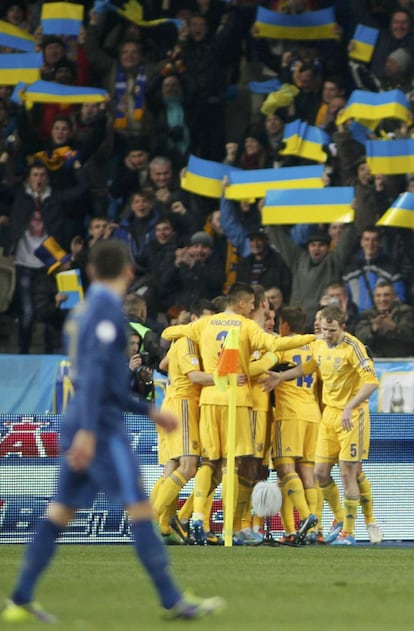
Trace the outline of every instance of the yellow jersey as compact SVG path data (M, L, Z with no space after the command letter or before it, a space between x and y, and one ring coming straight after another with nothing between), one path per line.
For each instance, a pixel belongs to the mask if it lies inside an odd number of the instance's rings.
M176 341L170 348L167 354L168 360L168 382L166 392L166 397L174 399L186 399L199 400L201 388L200 384L194 384L187 376L189 372L202 370L197 348L193 341L186 337L182 337Z
M229 312L223 312L209 316L205 316L196 321L186 325L178 325L166 328L162 333L162 337L167 340L172 340L185 335L198 344L204 369L208 373L214 374L228 332L234 328L239 329L238 374L249 375L249 361L254 350L266 350L274 352L285 349L297 347L305 343L309 343L315 339L314 335L300 335L282 338L264 332L256 322L243 316ZM203 386L199 404L228 405L229 390L222 392L214 385L212 386ZM237 387L236 400L236 406L252 406L251 390L249 384Z
M324 340L316 340L312 346L313 352L313 358L303 366L305 373L310 374L317 370L322 382L322 399L324 405L340 409L344 409L349 400L353 398L364 384L379 384L372 361L369 357L363 343L349 333L345 333L344 337L340 343L330 348Z
M320 422L321 415L316 393L318 375L314 372L293 380L283 382L278 385L275 390L275 410L274 417L277 421L286 420L300 420L314 422ZM293 349L279 354L281 363L285 363L300 365L306 364L313 359L312 344Z

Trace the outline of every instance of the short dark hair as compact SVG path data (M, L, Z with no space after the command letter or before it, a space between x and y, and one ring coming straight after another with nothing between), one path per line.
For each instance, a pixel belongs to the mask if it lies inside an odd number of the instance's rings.
M307 317L305 311L300 307L287 306L282 308L279 315L280 321L286 322L289 326L292 333L304 333L306 326L306 321Z
M111 280L120 276L125 267L131 265L132 261L131 255L127 246L119 240L115 239L110 239L97 242L91 249L88 258L90 264L94 266L97 278L101 280Z
M193 314L200 318L203 314L203 311L208 310L214 313L218 312L215 306L210 300L206 299L201 299L191 305L190 306L190 314Z
M258 309L260 305L266 298L264 287L258 284L253 286L254 293L255 297L254 304L254 310Z
M235 282L230 288L227 295L228 303L230 304L234 304L242 299L243 295L255 296L253 287L245 283L239 282Z

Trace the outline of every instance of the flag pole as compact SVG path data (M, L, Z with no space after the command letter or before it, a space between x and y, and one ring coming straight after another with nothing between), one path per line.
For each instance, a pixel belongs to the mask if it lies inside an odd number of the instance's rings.
M225 502L224 519L224 543L225 547L232 547L234 508L234 486L235 464L235 446L236 424L236 400L237 374L229 374L229 393L228 416L227 451L227 484Z

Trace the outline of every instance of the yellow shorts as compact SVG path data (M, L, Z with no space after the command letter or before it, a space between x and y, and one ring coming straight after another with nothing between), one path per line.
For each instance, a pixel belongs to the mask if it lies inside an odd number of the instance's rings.
M183 456L200 456L201 450L200 446L199 425L199 408L198 401L187 399L169 399L166 405L163 405L161 409L169 412L175 415L179 419L179 424L176 430L168 433L164 432L163 440L166 444L166 451L168 455L168 459L177 459Z
M263 459L265 458L270 446L270 435L271 419L269 411L260 410L258 411L252 411L251 415L252 423L252 429L254 452L252 457Z
M319 429L319 423L302 420L293 420L275 421L272 439L272 457L275 465L300 461L298 462L313 464L315 460L315 452Z
M357 462L368 458L369 453L370 431L370 423L368 406L362 406L353 410L352 417L353 429L347 432L342 429L342 410L330 407L326 407L323 412L317 443L315 461L319 463L343 461L346 462Z
M203 457L207 457L211 460L218 460L227 455L228 412L228 405L201 405L200 416L200 430L201 452ZM237 407L236 414L235 456L241 456L252 455L254 451L253 446L253 439L251 427L251 412L250 408L244 407Z

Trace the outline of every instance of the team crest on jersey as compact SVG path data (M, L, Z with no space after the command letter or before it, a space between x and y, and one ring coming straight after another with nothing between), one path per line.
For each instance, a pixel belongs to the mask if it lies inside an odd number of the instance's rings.
M103 320L99 322L96 328L96 335L99 341L105 344L111 343L115 340L116 336L116 329L114 325L111 321L107 320Z
M197 441L192 441L192 448L193 450L197 450L199 447L199 442Z
M334 359L334 369L337 370L341 367L342 363L342 358L337 357L337 358Z

